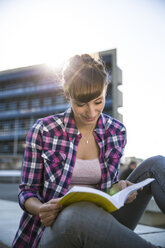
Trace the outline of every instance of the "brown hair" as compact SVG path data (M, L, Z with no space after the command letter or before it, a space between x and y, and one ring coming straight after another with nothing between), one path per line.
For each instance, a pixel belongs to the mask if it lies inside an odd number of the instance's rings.
M108 75L106 71L103 63L100 59L98 60L93 59L90 55L86 54L82 54L81 56L79 55L75 55L74 57L70 58L69 62L65 69L63 71L64 91L67 98L71 97L72 98L81 102L87 102L96 98L101 94L105 86L108 85Z

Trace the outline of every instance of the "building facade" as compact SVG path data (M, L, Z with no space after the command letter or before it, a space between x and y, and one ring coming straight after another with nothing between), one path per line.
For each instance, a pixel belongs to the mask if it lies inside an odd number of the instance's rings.
M36 65L33 66L0 72L0 169L20 169L21 167L22 159L25 147L25 141L27 133L36 120L45 116L52 115L67 110L68 104L63 93L62 86L60 82L60 70L53 71L44 65ZM108 71L110 83L108 87L104 112L122 121L122 117L118 112L118 107L122 107L122 94L118 89L118 85L122 84L122 72L118 67L116 61L116 49L96 53L98 54L104 61Z

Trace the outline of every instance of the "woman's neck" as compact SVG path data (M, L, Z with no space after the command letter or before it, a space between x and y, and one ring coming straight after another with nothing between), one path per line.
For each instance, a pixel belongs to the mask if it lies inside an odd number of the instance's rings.
M83 123L77 122L75 119L75 123L77 128L81 134L92 133L95 128L96 124L88 125L84 125Z

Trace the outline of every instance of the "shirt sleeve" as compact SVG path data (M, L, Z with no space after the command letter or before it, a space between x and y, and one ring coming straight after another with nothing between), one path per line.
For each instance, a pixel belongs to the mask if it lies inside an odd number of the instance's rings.
M126 129L124 125L118 122L117 122L116 126L113 126L116 128L107 130L107 148L105 154L104 153L106 163L108 164L108 172L105 168L105 181L103 185L102 186L103 189L109 188L114 184L118 182L118 178L120 166L120 160L123 155L124 150L126 143Z
M118 137L118 143L119 145L115 151L113 155L113 158L111 164L112 162L112 168L114 168L113 172L111 173L113 173L112 184L114 184L118 182L119 181L118 176L119 176L120 164L121 157L123 156L125 146L127 141L126 136L126 129L123 125L123 127L119 136Z
M29 132L26 139L26 145L23 164L22 173L22 178L21 183L19 187L20 188L20 192L18 196L19 200L19 203L22 209L25 210L24 204L27 199L31 197L35 197L39 199L42 203L43 201L42 196L41 194L43 178L42 179L43 171L43 160L41 156L42 150L42 139L41 126L41 122L37 121Z

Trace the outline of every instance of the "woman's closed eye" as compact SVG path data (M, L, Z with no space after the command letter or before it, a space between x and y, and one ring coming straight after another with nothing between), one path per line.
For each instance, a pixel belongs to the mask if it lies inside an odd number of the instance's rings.
M76 104L78 107L82 107L86 104L84 103L77 103Z
M85 103L76 103L76 104L78 107L82 107L85 106ZM100 102L95 102L96 105L102 104L102 101L98 101Z
M96 105L98 105L102 103L102 101L98 101L100 102L95 102Z

